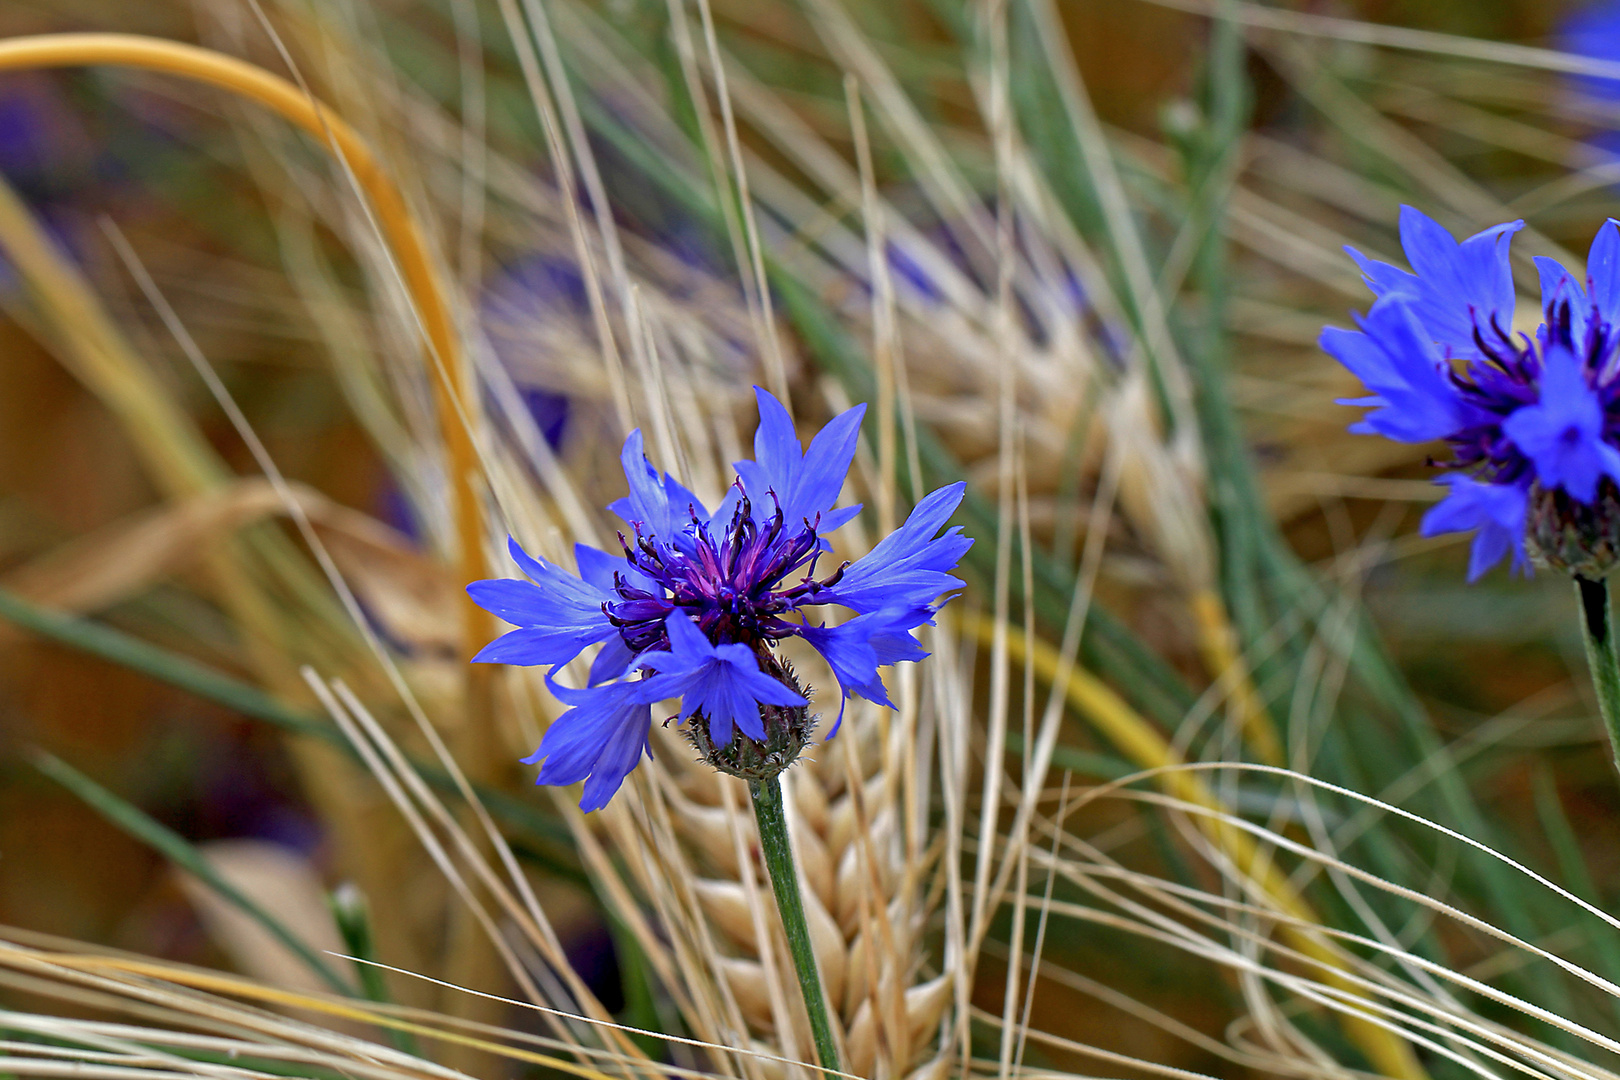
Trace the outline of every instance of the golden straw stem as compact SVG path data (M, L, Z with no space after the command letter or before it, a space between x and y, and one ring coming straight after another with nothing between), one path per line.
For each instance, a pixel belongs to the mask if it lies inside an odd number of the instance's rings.
M1143 769L1158 769L1183 763L1164 736L1100 679L1073 665L1064 692L1069 704L1125 756ZM1249 875L1280 911L1302 922L1320 925L1320 919L1250 834L1221 820L1198 817L1198 823L1242 873ZM1339 1020L1346 1034L1382 1075L1400 1080L1427 1080L1428 1075L1409 1045L1395 1033L1358 1016L1342 1015ZM1047 684L1055 682L1063 666L1058 650L1040 639L1030 640L1017 627L1005 626L1007 651L1013 663L1029 662ZM1222 815L1229 812L1197 773L1169 770L1154 778L1169 794L1187 803ZM1299 952L1332 969L1345 970L1345 959L1318 936L1286 924L1280 928ZM994 620L971 612L962 614L963 629L988 644L995 632ZM1323 979L1345 994L1365 998L1364 990L1328 971Z
M474 383L462 353L441 283L422 231L400 192L359 134L336 114L293 83L245 61L200 47L141 35L70 33L27 36L0 41L0 70L107 65L131 67L166 73L222 88L266 106L306 132L336 155L365 195L378 226L391 249L426 336L437 410L447 453L458 544L460 575L466 582L486 576L481 515L474 479L478 465L469 428L476 399ZM463 599L463 644L468 656L493 636L493 619L468 599ZM488 670L474 664L469 672L472 707L488 696Z

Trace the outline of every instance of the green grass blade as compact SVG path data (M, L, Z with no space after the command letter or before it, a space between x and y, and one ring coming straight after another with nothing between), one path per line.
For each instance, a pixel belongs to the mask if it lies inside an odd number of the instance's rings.
M0 617L46 638L133 669L254 718L263 720L294 733L340 742L341 735L331 726L291 709L251 685L222 674L192 660L90 620L50 610L0 588Z
M1587 863L1574 829L1564 811L1551 770L1543 761L1531 773L1532 793L1542 830L1551 848L1565 887L1578 896L1600 906L1605 902ZM1601 970L1611 981L1620 976L1620 942L1607 927L1588 922L1590 936L1586 942L1594 951L1601 964ZM1612 1014L1620 1021L1620 1000L1610 1000Z
M353 883L343 883L328 896L328 904L348 953L354 958L354 967L363 996L375 1003L386 1005L394 1003L388 991L382 968L377 967L369 906L363 893ZM390 1027L385 1031L397 1049L414 1056L421 1056L414 1033Z
M221 877L203 855L187 840L52 754L37 750L30 755L31 763L43 774L59 783L125 833L153 848L173 863L192 875L251 918L298 957L305 965L335 991L350 996L354 991L319 954L271 914Z
M0 588L0 616L45 638L137 671L295 735L313 737L340 748L358 761L358 756L333 724L285 705L258 688L108 626L45 608ZM522 828L544 842L542 846L522 845L520 851L560 877L583 884L587 880L574 857L571 834L555 819L527 801L477 783L474 790L491 814L508 825ZM412 760L413 768L437 790L454 793L459 789L444 770Z
M1076 747L1058 744L1051 751L1051 769L1056 770L1068 770L1079 776L1098 778L1107 781L1115 780L1141 771L1139 767L1121 758ZM1010 731L1006 737L1006 748L1009 753L1022 756L1027 748L1022 734Z

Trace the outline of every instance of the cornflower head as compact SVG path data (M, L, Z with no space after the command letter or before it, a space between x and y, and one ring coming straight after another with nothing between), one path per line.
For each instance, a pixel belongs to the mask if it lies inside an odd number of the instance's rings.
M1443 440L1453 452L1438 480L1450 491L1422 520L1423 535L1475 530L1469 573L1470 582L1509 555L1516 570L1531 562L1595 581L1620 562L1620 337L1620 223L1611 218L1600 228L1590 250L1585 286L1553 259L1537 257L1544 320L1532 335L1513 332L1514 293L1508 246L1523 222L1500 224L1459 243L1445 229L1413 208L1401 208L1400 239L1413 273L1348 250L1377 299L1354 331L1326 328L1321 345L1361 380L1371 395L1342 402L1371 408L1350 430L1412 443Z
M756 388L760 417L753 460L736 462L736 480L713 513L674 478L659 473L644 456L642 433L631 431L620 454L630 492L608 507L625 522L618 555L576 544L577 575L509 543L510 553L529 580L485 580L467 586L476 603L517 627L479 651L473 662L551 666L547 685L570 708L549 727L528 763L542 762L537 783L566 785L584 780L582 810L604 807L648 748L652 703L680 697L679 720L704 758L721 770L753 780L773 777L798 757L813 728L808 692L777 648L788 637L802 638L825 659L841 689L840 711L852 695L892 708L879 668L926 657L911 631L931 622L945 594L964 585L951 572L972 542L955 527L940 532L964 496L962 482L942 487L921 500L901 526L856 562L823 567L827 534L851 520L861 507L834 508L854 453L864 405L837 416L803 450L787 411L772 395ZM583 689L554 682L554 670L600 643ZM854 615L834 627L814 620L811 608L844 607Z

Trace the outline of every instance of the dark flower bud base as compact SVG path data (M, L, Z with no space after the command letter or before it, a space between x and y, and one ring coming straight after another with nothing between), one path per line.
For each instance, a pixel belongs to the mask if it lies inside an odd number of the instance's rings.
M778 775L795 762L810 741L819 716L811 714L807 706L784 706L761 704L759 713L766 733L763 741L752 738L735 726L730 742L718 744L711 738L708 718L700 711L685 723L684 730L700 759L719 771L750 781L766 780ZM769 655L761 662L764 673L808 700L814 691L801 685L790 663Z
M1594 581L1604 578L1620 563L1620 488L1606 476L1598 486L1596 497L1590 504L1577 501L1561 488L1548 490L1537 483L1531 490L1526 526L1525 547L1532 562L1538 567L1555 570Z

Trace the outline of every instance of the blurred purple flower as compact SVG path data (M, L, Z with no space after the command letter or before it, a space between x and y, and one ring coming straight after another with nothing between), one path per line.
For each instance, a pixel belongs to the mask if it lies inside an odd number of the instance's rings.
M540 433L553 448L559 447L565 434L571 410L568 396L556 387L563 377L547 365L548 358L556 352L559 335L579 332L590 312L584 281L574 263L557 257L536 255L523 259L497 276L488 289L482 311L484 327L496 355L511 376Z
M1620 61L1620 3L1615 0L1597 0L1569 12L1561 21L1553 34L1556 47L1562 51L1597 60ZM1600 102L1620 103L1620 79L1584 75L1572 76L1568 84L1580 96ZM1600 125L1600 130L1587 138L1589 144L1612 155L1620 155L1620 132L1613 131L1613 125Z

